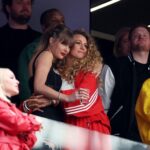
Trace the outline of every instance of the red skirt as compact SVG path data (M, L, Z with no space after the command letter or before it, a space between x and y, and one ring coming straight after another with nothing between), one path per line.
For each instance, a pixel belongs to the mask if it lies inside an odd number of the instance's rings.
M100 113L102 114L98 114L91 116L81 117L69 116L71 115L67 116L66 117L66 123L80 127L87 128L85 129L93 130L106 134L110 134L111 129L110 127L110 123L108 118L106 114L104 113Z

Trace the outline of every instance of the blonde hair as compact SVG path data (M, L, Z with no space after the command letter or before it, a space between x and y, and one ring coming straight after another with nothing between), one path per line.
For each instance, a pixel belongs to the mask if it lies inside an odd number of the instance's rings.
M4 90L5 88L4 81L6 76L5 73L12 70L8 69L9 68L0 68L0 98L2 98L2 99L10 102L10 100L8 99Z
M85 57L81 59L76 58L72 58L72 62L73 62L71 66L69 68L66 64L65 60L60 64L58 65L58 69L62 77L63 78L69 82L72 82L79 71L88 72L92 72L98 63L102 63L103 60L101 55L97 48L96 44L94 40L89 34L82 30L75 30L73 33L73 35L77 35L78 34L84 36L86 38L88 47L87 48L87 53Z

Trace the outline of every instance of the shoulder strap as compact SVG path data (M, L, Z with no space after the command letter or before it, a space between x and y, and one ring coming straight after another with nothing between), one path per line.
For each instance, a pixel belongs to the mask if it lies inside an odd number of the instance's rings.
M39 56L43 51L42 51L38 53L33 62L32 69L33 74L35 74L35 63L37 59Z

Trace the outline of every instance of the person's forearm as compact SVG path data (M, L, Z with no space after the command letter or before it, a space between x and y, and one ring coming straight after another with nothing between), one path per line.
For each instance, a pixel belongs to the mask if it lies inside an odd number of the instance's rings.
M45 85L44 86L40 86L39 88L39 86L35 88L34 92L36 93L34 94L39 94L43 95L49 99L50 100L55 99L53 100L64 101L69 101L69 96L61 93L60 92L53 89L52 88Z

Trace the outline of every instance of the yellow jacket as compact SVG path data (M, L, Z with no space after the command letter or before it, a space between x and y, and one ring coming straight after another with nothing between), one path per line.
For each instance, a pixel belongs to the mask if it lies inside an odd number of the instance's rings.
M138 97L135 109L136 117L139 131L141 138L143 142L143 143L150 144L150 78L146 80L143 84L140 92Z

